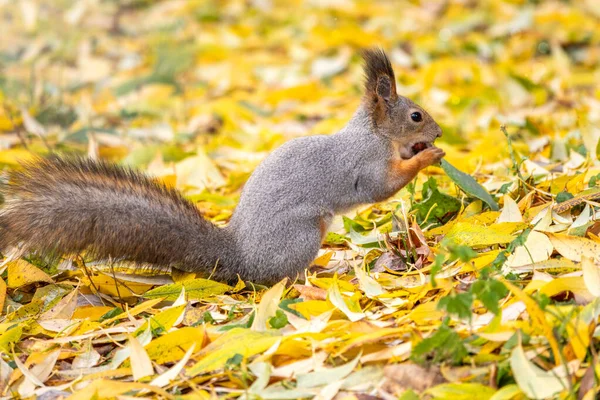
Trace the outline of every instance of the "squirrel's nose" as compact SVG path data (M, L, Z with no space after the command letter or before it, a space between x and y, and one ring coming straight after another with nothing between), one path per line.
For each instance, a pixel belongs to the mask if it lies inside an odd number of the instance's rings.
M442 129L440 128L438 128L437 137L438 138L442 136Z

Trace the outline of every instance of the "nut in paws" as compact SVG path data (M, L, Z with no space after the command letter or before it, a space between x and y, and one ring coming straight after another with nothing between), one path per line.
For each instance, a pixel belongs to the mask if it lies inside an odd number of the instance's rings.
M417 156L424 167L432 165L440 162L443 157L445 156L445 152L441 149L434 146L426 149L419 153Z

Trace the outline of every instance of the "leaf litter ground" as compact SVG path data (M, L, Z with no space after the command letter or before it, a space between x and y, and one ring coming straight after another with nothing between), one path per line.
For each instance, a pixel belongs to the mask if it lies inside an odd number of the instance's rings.
M361 74L358 48L379 45L390 51L401 93L424 105L445 129L439 145L448 153L440 168L430 167L390 202L367 207L336 219L316 263L304 278L268 288L241 281L233 287L178 271L133 271L128 264L107 265L79 259L52 262L29 257L4 262L0 282L0 397L131 398L364 398L464 398L493 399L596 397L599 376L600 250L598 141L600 137L600 15L594 1L503 2L285 2L200 1L54 2L0 2L4 40L0 42L0 163L6 172L20 159L57 150L100 156L135 166L182 190L215 224L227 223L246 177L270 150L296 136L331 133L345 124L360 100Z

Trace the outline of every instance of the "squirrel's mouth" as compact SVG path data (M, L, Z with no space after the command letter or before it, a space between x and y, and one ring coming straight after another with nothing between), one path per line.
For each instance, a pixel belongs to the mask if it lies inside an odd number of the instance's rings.
M411 149L414 155L415 155L422 151L431 146L431 144L426 142L418 142L411 147Z
M401 158L405 159L405 160L409 159L413 157L420 152L428 148L433 146L433 143L424 141L405 145L400 148L400 152Z

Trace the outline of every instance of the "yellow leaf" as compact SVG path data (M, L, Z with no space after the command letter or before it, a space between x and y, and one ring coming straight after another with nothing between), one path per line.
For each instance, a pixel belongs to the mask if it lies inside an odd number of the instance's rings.
M231 292L235 293L239 292L245 288L246 288L246 285L239 275L238 276L238 281L233 289L231 289Z
M566 324L567 332L567 337L569 337L569 343L572 347L573 351L579 360L583 361L586 356L588 352L590 343L589 326L581 318L573 317L570 322Z
M335 308L330 302L322 300L310 300L292 304L291 303L289 307L298 312L307 319L313 316L318 316Z
M197 279L187 280L177 283L164 285L148 291L143 296L147 298L162 298L166 300L176 300L184 288L188 299L201 300L220 295L231 290L233 288L228 285L208 279L199 278Z
M265 99L268 103L274 105L278 103L283 100L288 101L291 99L294 99L300 101L307 101L315 99L315 93L319 93L321 88L316 82L312 82L307 84L276 90L269 91L269 92Z
M162 373L151 381L150 384L158 386L163 387L169 384L169 383L177 378L189 360L195 349L195 344L192 344L181 359L172 367L168 370Z
M489 400L510 400L515 399L517 395L522 394L521 390L519 389L518 385L514 384L509 385L505 386L498 390Z
M328 299L335 307L346 315L350 321L357 321L363 319L366 315L358 310L351 310L343 295L341 294L340 289L337 283L337 280L335 280L331 286L328 291L327 296Z
M512 254L508 258L505 264L508 267L517 267L544 261L548 260L554 249L552 243L545 234L537 231L531 231L528 236L523 246L518 246Z
M538 399L551 398L558 393L569 388L569 384L567 379L559 377L551 371L547 372L534 365L526 356L520 344L512 352L510 360L510 365L515 379L520 389L530 398Z
M264 331L268 329L268 320L274 316L279 307L279 302L284 289L285 289L285 283L287 279L284 280L276 284L263 295L257 310L251 329L254 331Z
M313 265L324 267L326 267L331 259L334 253L333 251L327 251L313 261Z
M142 283L128 282L125 284L118 279L115 280L112 276L102 275L94 275L91 277L95 286L100 292L117 298L122 297L122 298L133 297L136 295L140 295L148 291L153 286L151 285Z
M182 305L168 308L153 316L148 319L150 326L152 330L161 329L165 331L169 331L173 326L177 325L182 318L186 305L184 304ZM139 334L139 332L144 331L147 327L147 323L144 323L141 327L136 330L136 334Z
M152 385L134 382L125 382L114 380L105 380L97 379L83 389L77 391L67 399L70 400L79 400L102 399L115 398L127 392L134 391L147 390L158 394L165 398L171 398L171 395L160 388Z
M464 217L461 215L456 221L452 221L440 227L435 228L424 233L428 237L447 234L454 226L458 222L468 223L476 225L488 225L493 223L499 218L500 212L494 211L489 211L478 214L472 216ZM467 210L465 208L465 213Z
M103 322L104 325L109 325L113 322L127 317L128 316L134 316L139 314L150 309L162 301L164 299L159 298L157 299L152 299L144 302L126 311L126 313L123 313L111 318L104 321Z
M573 236L569 236L562 234L547 234L554 247L562 256L577 262L581 262L582 257L586 257L598 260L600 259L600 244L585 238Z
M181 359L189 348L194 344L196 349L200 349L205 341L204 329L197 327L185 327L168 333L150 342L145 348L150 358L158 364L166 364Z
M173 269L171 273L171 277L175 283L180 283L185 281L192 280L196 278L196 273L183 271L178 269Z
M79 292L78 290L73 290L69 293L50 309L39 316L39 319L43 320L56 319L71 319L73 315L75 309L77 305L78 299L77 299Z
M600 269L599 264L595 263L593 259L587 257L583 257L582 262L582 268L583 272L584 282L589 292L596 297L600 297Z
M4 352L9 353L12 351L12 344L16 343L21 337L22 333L22 328L19 326L17 326L8 330L0 335L0 347Z
M528 224L510 222L495 224L488 226L475 225L470 223L458 222L451 229L446 236L446 239L450 240L457 244L473 247L477 247L508 243L514 240L517 231L525 228Z
M10 149L8 150L4 150L0 151L0 164L19 165L20 162L27 161L32 159L34 155L29 151L25 149Z
M177 177L177 187L181 189L186 189L191 187L199 191L201 191L207 188L214 189L223 186L226 182L224 177L213 161L207 155L205 149L200 148L195 156L186 158L175 165Z
M22 259L18 259L8 263L8 288L16 288L36 282L42 282L53 283L52 278L42 270Z
M3 279L0 276L0 314L3 314L4 305L6 298L7 290L7 286Z
M543 311L535 300L534 300L520 289L505 279L501 280L513 295L524 303L526 307L532 322L532 325L541 329L549 343L553 353L556 365L560 365L562 359L558 344L554 336L553 327L548 322Z
M134 380L138 381L143 378L154 374L154 372L151 361L148 355L145 350L137 339L133 336L129 335L129 342L128 346L130 351L130 359L132 372Z
M591 301L593 297L590 292L589 292L582 276L575 276L573 277L561 277L553 280L545 284L539 291L541 293L551 297L563 292L568 291L581 296L585 298L586 300Z
M437 309L437 301L432 301L420 304L412 310L408 316L410 320L415 322L417 324L423 324L432 321L438 321L444 316L444 312Z
M488 386L477 383L447 383L445 384L438 385L426 390L426 393L436 399L445 400L469 400L473 399L482 400L490 400L495 390Z
M504 206L499 217L497 221L498 223L509 222L523 222L523 218L516 202L508 195L504 195Z
M271 347L275 342L281 338L278 334L272 331L264 332L258 332L247 329L239 328L235 328L227 332L203 349L200 353L201 360L189 369L185 374L191 377L208 372L223 368L228 360L235 355L239 354L246 358L261 353Z
M335 282L341 291L348 292L353 292L356 290L355 286L350 283L346 281L333 278L309 278L311 284L317 287L324 289L329 289Z
M336 351L335 356L341 355L354 348L372 343L377 343L383 338L390 339L396 337L400 337L408 332L410 330L404 326L400 328L381 328L374 331L365 333L348 340Z
M366 296L372 298L385 294L386 292L383 288L377 281L367 274L368 273L357 264L354 269L357 278L359 282L359 286Z
M26 320L33 317L37 317L43 308L43 301L38 299L30 302L30 303L20 307L5 317L9 321L21 321Z
M113 309L115 307L103 306L84 306L76 308L74 312L72 318L75 319L88 319L91 321L95 321L99 320L102 316Z

